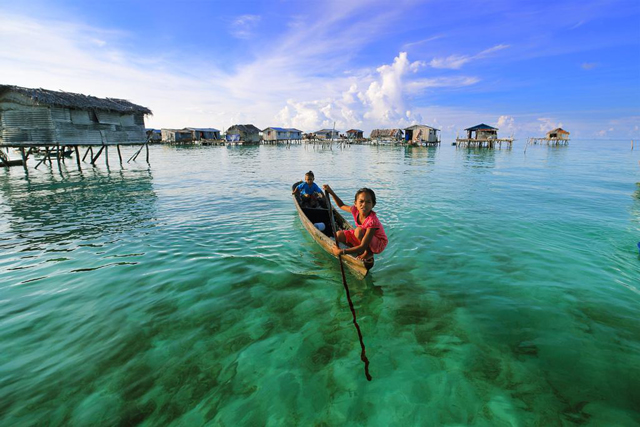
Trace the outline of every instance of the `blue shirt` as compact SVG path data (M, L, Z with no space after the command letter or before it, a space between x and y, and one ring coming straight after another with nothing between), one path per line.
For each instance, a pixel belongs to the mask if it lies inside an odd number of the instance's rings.
M311 195L317 192L323 194L322 190L318 185L314 183L310 186L305 182L302 182L297 188L303 196L304 195Z

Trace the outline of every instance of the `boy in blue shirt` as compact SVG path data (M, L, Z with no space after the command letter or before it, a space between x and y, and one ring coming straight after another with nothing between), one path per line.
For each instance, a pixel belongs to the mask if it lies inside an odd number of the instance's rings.
M306 204L310 207L318 207L318 199L323 197L323 193L321 188L316 184L314 182L314 174L311 170L305 174L305 182L304 182L297 186L293 193L293 194L300 193L301 197L302 204Z

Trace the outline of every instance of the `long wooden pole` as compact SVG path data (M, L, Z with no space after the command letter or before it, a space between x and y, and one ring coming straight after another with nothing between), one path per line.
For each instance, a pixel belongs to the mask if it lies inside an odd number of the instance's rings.
M75 148L76 162L77 162L78 170L80 171L82 170L81 166L80 155L78 145L77 145L73 148Z
M25 171L29 171L27 169L27 155L26 155L24 147L20 147L20 150L23 162L23 167Z
M369 372L369 361L366 355L366 352L362 334L359 326L357 322L356 314L354 306L350 296L350 292L347 284L346 277L342 260L342 255L338 256L342 276L343 284L345 289L346 295L352 315L352 320L357 332L359 338L361 349L361 359L364 363L365 375L368 381L373 380ZM333 211L330 200L330 195L325 190L325 197L327 202L327 206L329 210L330 221L333 235L336 242L336 246L338 246L335 223L334 220Z

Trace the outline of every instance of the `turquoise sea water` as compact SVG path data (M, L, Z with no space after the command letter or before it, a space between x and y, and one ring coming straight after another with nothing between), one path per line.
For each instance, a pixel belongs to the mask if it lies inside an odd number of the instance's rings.
M516 145L512 150L465 150L445 145L434 148L355 146L332 150L307 147L151 147L151 167L139 160L120 169L112 152L110 165L76 171L75 161L67 161L62 174L55 168L0 170L0 426L60 425L311 426L355 425L378 426L446 425L507 426L640 426L640 208L640 152L630 150L630 143L577 141L566 147ZM329 183L346 202L360 186L372 186L379 200L376 209L391 242L366 281L347 276L370 363L371 383L365 377L358 339L345 296L337 260L324 253L302 228L291 200L290 185L312 168L319 184Z

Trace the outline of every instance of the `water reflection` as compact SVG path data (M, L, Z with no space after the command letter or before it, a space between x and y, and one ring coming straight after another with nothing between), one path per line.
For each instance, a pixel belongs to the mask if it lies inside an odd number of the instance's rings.
M460 149L456 152L462 157L464 166L471 168L478 168L482 169L487 168L494 168L495 166L497 150L484 148L468 148L466 149Z
M404 152L405 164L415 166L423 165L428 164L435 164L439 146L419 147L408 147L404 147Z
M106 173L98 169L81 172L70 172L60 175L56 173L34 174L18 177L7 174L0 176L0 194L3 206L3 216L8 225L8 232L0 235L0 248L16 250L16 245L31 249L44 248L52 244L61 245L78 240L88 240L107 233L119 233L134 229L155 219L155 204L157 197L153 189L151 172L147 170Z

